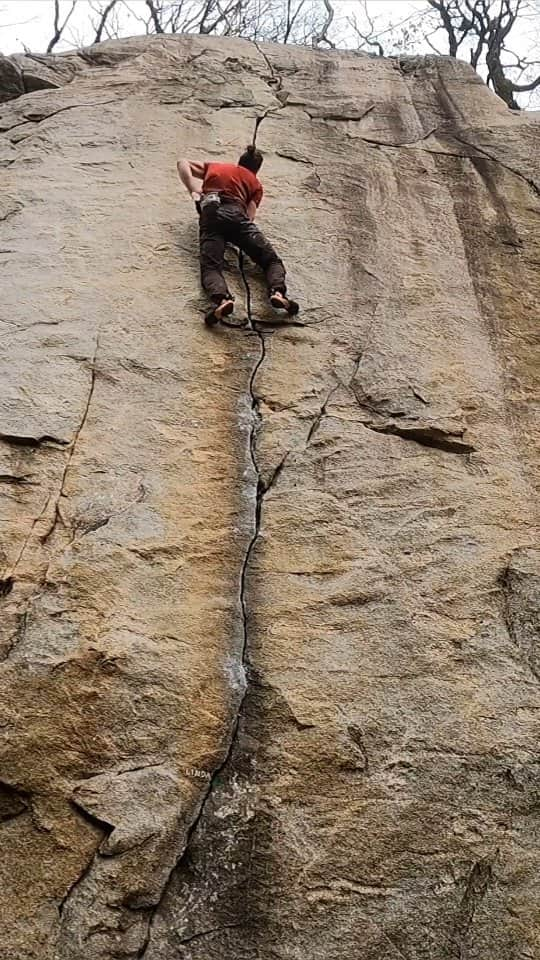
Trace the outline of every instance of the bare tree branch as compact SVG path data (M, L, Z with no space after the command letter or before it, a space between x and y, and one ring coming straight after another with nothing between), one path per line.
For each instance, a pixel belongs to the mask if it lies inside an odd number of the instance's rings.
M441 51L432 43L430 38L434 33L439 31L434 30L436 31L432 31L432 34L426 34L424 38L426 42L436 55L441 56L443 55Z
M457 56L460 47L465 40L470 44L470 63L477 70L484 62L487 69L487 82L511 109L520 109L513 93L536 89L540 84L533 79L518 83L507 71L519 71L519 78L534 64L515 55L516 65L504 65L504 55L507 51L506 42L527 4L526 0L426 0L439 19L440 25L447 35L450 55Z
M59 41L66 26L75 9L78 0L72 0L71 8L67 14L62 24L60 24L60 0L54 0L54 33L47 47L46 52L50 53Z
M368 0L350 0L341 21L335 0L89 0L87 8L90 12L86 20L73 11L86 7L77 0L51 0L50 6L54 13L54 31L46 52L51 52L60 41L95 42L131 33L166 34L183 32L244 37L248 39L333 47L350 45L351 36L356 39L356 46L381 56L403 51L430 50L439 55L443 47L452 57L464 56L486 78L490 87L514 110L528 100L526 93L538 101L540 85L538 74L540 63L532 42L534 25L540 26L540 0L424 0L398 22L388 15L374 15ZM532 41L527 44L527 30Z
M203 25L203 20L198 31L202 34L212 34L223 22L227 23L228 17L241 8L242 4L242 0L230 0L230 2L226 8L222 9L218 0L215 5L219 14L211 25ZM208 16L209 9L212 5L212 0L208 0L207 9L205 13L205 17Z
M368 9L367 0L363 0L363 6L364 14L368 23L369 33L362 33L359 27L355 16L353 21L352 17L348 19L349 26L351 27L362 42L376 48L378 56L384 56L384 50L382 45L378 39L375 33L374 23L371 17Z
M291 18L291 0L287 0L287 13L286 26L282 42L287 43L296 22L305 3L305 0L300 0L295 12Z
M214 9L215 0L205 0L201 18L200 19L199 28L198 32L202 34L210 32L206 28L206 21L210 13Z
M335 15L335 12L330 0L323 0L323 2L327 12L327 17L319 32L313 34L312 41L312 46L317 47L320 43L325 42L332 48L335 48L335 44L327 37L327 32L331 25Z
M145 0L146 5L149 9L151 20L154 26L156 34L163 34L164 30L160 19L161 9L158 9L156 5L156 0Z
M449 47L449 55L456 58L459 45L450 13L450 4L444 2L444 0L428 0L428 4L437 11L442 21L443 25L448 37Z
M124 7L133 18L144 26L146 36L149 35L151 31L150 28L152 21L150 15L147 20L134 10L128 2L128 0L121 0Z
M517 92L524 92L531 91L535 89L540 86L540 74L536 79L527 84L512 84L513 90Z
M102 38L109 16L119 0L109 0L109 3L103 8L94 11L99 14L99 20L97 24L93 24L95 34L93 42L97 43L101 42Z

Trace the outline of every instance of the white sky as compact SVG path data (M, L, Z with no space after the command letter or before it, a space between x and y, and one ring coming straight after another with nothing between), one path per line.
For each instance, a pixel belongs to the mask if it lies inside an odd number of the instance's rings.
M22 51L25 47L35 52L43 52L53 34L54 0L0 0L0 52L6 54ZM95 17L90 0L79 0L61 40L55 48L55 52L87 44L93 40L91 21ZM369 9L378 30L400 24L417 11L425 8L425 3L420 0L369 0ZM540 0L538 0L539 13L536 19L522 17L512 33L513 48L517 54L540 61ZM336 17L333 28L342 39L351 37L350 46L356 46L353 35L347 24L349 17L355 12L362 21L361 7L358 0L335 0ZM147 19L148 13L144 0L129 0L129 6L133 13L129 14L122 4L123 36L144 33L144 25L137 17ZM448 52L443 31L431 38L441 52ZM534 106L536 101L540 101L540 88L536 96L524 95L522 106ZM71 7L71 0L60 0L62 19ZM415 52L433 52L426 42L415 44ZM462 58L467 59L467 50L464 46L460 51ZM384 39L388 43L388 34Z
M20 52L24 45L35 52L44 50L53 33L54 0L0 0L0 50L4 53ZM90 0L78 0L75 11L69 21L65 36L55 49L59 51L82 45L90 40L91 32L90 20L95 17ZM397 22L404 19L412 12L426 5L416 0L370 0L369 10L374 11L382 26L391 21ZM127 28L126 35L144 32L142 23L137 20L137 14L147 20L148 10L144 0L130 0L129 6L134 13L131 17L124 7L122 11L123 21ZM349 10L360 9L357 0L336 0L336 21L345 24ZM61 20L71 8L71 0L60 0Z

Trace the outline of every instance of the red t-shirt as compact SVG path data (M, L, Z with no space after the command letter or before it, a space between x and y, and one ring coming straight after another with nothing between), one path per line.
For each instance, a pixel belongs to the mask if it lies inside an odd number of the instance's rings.
M256 175L246 168L233 164L209 162L204 164L203 193L220 192L233 199L238 201L247 207L248 203L252 201L259 207L263 193L263 188Z

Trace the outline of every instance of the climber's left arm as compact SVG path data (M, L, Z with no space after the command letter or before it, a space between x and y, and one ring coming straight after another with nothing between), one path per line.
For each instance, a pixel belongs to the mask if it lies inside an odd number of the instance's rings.
M263 189L261 184L257 181L257 186L251 191L251 195L247 207L247 214L250 220L254 221L257 210L261 202L263 195Z
M247 206L247 215L252 222L255 218L255 217L263 196L263 189L261 184L257 181L257 185L255 189L252 190Z
M188 161L192 176L197 179L204 179L205 173L206 163L202 163L198 162Z
M204 179L204 164L196 162L192 162L185 159L182 159L177 162L177 170L181 181L190 195L198 194L200 190L200 184L196 181Z

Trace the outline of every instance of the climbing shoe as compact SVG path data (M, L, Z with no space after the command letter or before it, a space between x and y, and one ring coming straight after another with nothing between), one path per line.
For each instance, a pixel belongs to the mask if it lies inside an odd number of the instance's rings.
M234 309L234 301L231 299L225 299L205 315L205 324L210 327L216 325L225 317L230 315Z
M295 301L287 297L280 291L273 291L270 295L270 303L275 308L285 310L289 316L295 316L299 311L299 304Z

